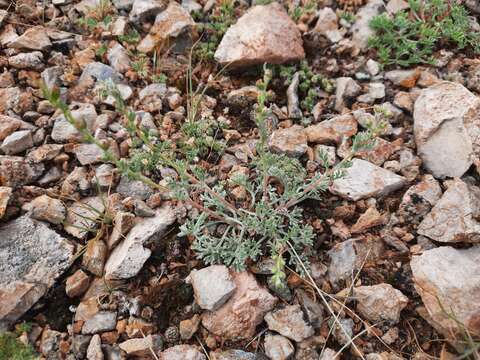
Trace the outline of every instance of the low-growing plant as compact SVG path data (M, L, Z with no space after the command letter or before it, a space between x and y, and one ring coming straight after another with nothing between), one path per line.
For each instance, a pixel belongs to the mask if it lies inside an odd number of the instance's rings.
M136 44L140 41L141 37L141 36L136 29L130 29L126 34L118 36L118 40L121 42L124 42L131 45L135 45Z
M470 48L476 52L480 52L480 33L472 30L468 12L462 5L450 0L433 0L429 1L417 0L409 0L410 9L398 12L393 17L384 13L373 18L369 26L377 33L369 39L369 46L377 50L377 55L380 61L385 65L397 64L401 66L409 66L423 63L434 64L433 52L441 45L452 45L459 49Z
M96 30L94 29L104 30L108 29L113 20L112 16L115 12L115 8L110 0L100 0L98 4L94 7L89 8L85 16L81 17L76 22L81 26L91 31Z
M182 151L182 141L175 144L160 141L154 136L136 127L135 112L126 106L114 84L108 82L104 94L114 96L117 111L127 119L126 127L132 138L133 147L138 150L129 161L114 160L120 171L150 184L155 182L141 173L142 168L131 166L136 156L147 156L149 165L173 168L177 175L165 179L170 195L195 209L180 228L180 236L187 236L193 241L192 248L206 264L221 264L241 270L264 255L272 258L275 264L271 281L274 286L282 287L286 276L285 269L287 262L303 274L303 268L292 251L301 255L302 264L308 263L308 249L312 246L315 234L312 227L305 221L300 203L307 199L318 199L332 181L341 177L356 153L371 147L382 126L378 123L353 137L350 152L335 166L329 167L326 153L321 155L323 170L309 176L299 160L270 152L267 145L270 129L268 124L267 89L273 73L265 67L263 79L257 83L259 91L255 113L255 118L259 133L259 138L256 148L257 154L249 165L247 171L241 171L224 181L210 182L211 174L196 161ZM200 135L196 115L188 116L190 122L183 130L186 135ZM64 104L59 107L65 114L69 114L68 106ZM78 127L78 121L72 120L73 125ZM87 140L98 143L87 136ZM109 150L100 143L103 150ZM107 152L106 159L112 159ZM133 164L139 164L136 159Z
M293 75L298 71L300 79L298 89L300 99L301 97L300 105L303 110L310 113L318 100L318 90L321 89L327 92L333 92L333 83L325 77L319 74L314 73L313 71L306 61L302 61L299 65L279 66L277 71L280 78L284 81L284 85L287 86L292 82Z
M31 345L27 345L18 340L15 334L9 332L0 333L0 360L35 360L39 358L35 353Z
M296 22L300 20L303 16L307 16L313 14L317 9L318 5L316 0L306 0L304 4L296 5L294 5L291 9L290 7L289 13L290 17Z

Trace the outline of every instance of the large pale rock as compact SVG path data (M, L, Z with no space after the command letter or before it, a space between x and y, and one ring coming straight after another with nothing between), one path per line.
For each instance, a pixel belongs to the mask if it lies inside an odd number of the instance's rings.
M162 352L159 357L159 360L205 360L206 356L196 347L191 345L183 344L185 345L179 345L171 347Z
M127 279L137 275L151 254L151 250L143 246L160 240L166 232L168 228L176 219L173 209L169 206L164 206L156 210L156 216L149 218L145 218L139 221L130 231L127 236L112 252L105 266L105 277L110 280L121 279Z
M8 326L17 319L42 297L60 275L70 266L74 256L74 246L54 231L48 228L45 224L31 219L27 214L0 227L0 329Z
M407 182L405 178L390 171L377 166L367 161L359 159L354 159L351 166L345 170L345 176L333 182L329 190L333 193L354 201L370 197L384 196L404 186Z
M461 177L470 167L474 162L477 168L480 164L480 99L460 84L451 82L442 82L422 90L414 105L414 134L418 153L421 158L426 169L438 178L451 177Z
M366 5L359 9L355 16L355 22L350 30L352 33L352 40L354 44L358 47L363 50L368 47L368 39L374 34L374 30L370 28L370 21L381 12L384 10L384 4L383 0L370 0Z
M265 317L269 329L277 332L284 336L289 338L297 342L300 342L313 335L314 331L313 327L304 320L304 314L299 305L290 305L283 308L268 313Z
M430 213L426 215L424 219L420 224L417 231L420 234L440 242L480 242L480 223L478 220L480 213L480 188L468 184L456 178L450 185L441 198L435 205Z
M357 309L363 316L372 321L381 321L385 320L397 323L400 317L400 312L408 305L408 298L399 291L388 284L383 283L378 285L368 286L362 286L354 288L354 297L357 302Z
M192 271L190 275L190 280L192 284L197 304L203 309L210 310L216 310L227 301L235 290L236 287L234 282L227 267L223 265L213 265L202 269Z
M467 249L456 249L447 246L425 251L422 255L413 257L410 263L415 287L422 299L428 314L428 321L445 336L450 338L456 335L459 340L465 333L459 324L463 324L472 334L480 334L480 309L479 305L480 293L480 245Z
M221 307L217 311L203 313L202 323L205 328L212 333L225 339L235 340L248 339L254 336L256 328L263 320L264 315L274 307L277 301L267 290L259 285L253 275L246 272L232 274L236 287L236 290L230 299Z
M215 53L215 59L220 63L225 65L228 64L232 67L244 66L267 63L279 64L299 60L305 57L301 35L299 30L280 4L276 3L266 5L261 5L253 7L237 21L237 23L228 29Z

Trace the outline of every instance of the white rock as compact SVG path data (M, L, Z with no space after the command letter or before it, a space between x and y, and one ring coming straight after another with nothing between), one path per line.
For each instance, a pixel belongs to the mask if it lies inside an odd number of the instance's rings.
M193 287L196 302L202 309L211 310L216 310L226 302L232 295L236 288L229 271L227 267L223 265L213 265L199 270L193 270L190 274L190 280Z
M414 133L418 154L422 158L424 167L437 178L452 177L461 177L473 163L480 165L480 99L460 84L451 82L442 82L422 90L414 105Z
M480 297L480 245L467 249L456 249L447 246L425 251L422 255L413 257L410 263L415 287L422 299L428 314L427 320L439 331L445 336L449 338L456 335L456 339L460 339L465 330L463 326L472 333L480 333L480 308L478 304Z
M253 65L267 63L279 64L302 59L306 57L300 32L297 27L280 4L276 3L272 3L268 5L261 5L255 6L247 11L237 22L237 23L228 29L215 53L215 59L220 63L224 65L229 64L230 67Z
M383 283L378 285L366 286L362 286L354 288L354 297L357 302L357 309L363 316L372 321L376 322L385 320L397 323L400 318L400 312L408 305L408 298L399 291L388 284Z
M185 345L178 345L167 349L160 354L159 360L206 360L206 356L196 347L191 345Z
M370 0L366 5L359 9L355 15L355 22L352 26L350 30L353 33L352 40L355 45L362 50L366 49L368 45L368 39L374 34L374 30L370 28L369 24L371 20L381 12L384 8L384 4L383 0Z
M8 60L9 65L17 69L23 69L41 71L44 67L44 59L43 54L39 51L35 51L27 53L22 53L9 57Z
M107 54L107 59L112 67L118 72L123 73L130 69L131 65L131 62L126 50L123 46L118 43L116 43L108 49Z
M133 3L132 8L130 12L129 17L130 22L140 24L149 18L154 17L165 8L165 3L159 0L135 0Z
M87 350L87 354L86 356L87 360L103 360L104 356L101 347L101 340L100 336L97 334L92 337L88 347Z
M32 133L30 130L21 130L13 133L6 137L3 142L0 148L5 154L10 155L17 154L23 152L28 149L34 146L33 142Z
M430 212L419 225L417 232L434 240L447 243L454 242L480 242L480 222L477 220L480 214L480 188L470 185L456 178L449 186L443 195Z
M361 87L357 84L355 80L349 77L341 77L336 79L335 107L335 111L341 112L345 107L345 100L354 98L360 93Z
M116 312L108 311L100 311L84 322L82 329L82 334L94 334L102 332L110 331L115 329L117 321L117 316Z
M152 243L161 239L170 225L174 222L176 218L172 209L168 206L164 206L156 210L156 216L142 219L139 223L132 228L125 239L113 250L105 266L105 277L110 280L117 279L127 279L137 275L151 254L150 249L143 247L148 242Z
M354 159L351 166L345 170L345 176L339 179L335 180L329 190L333 193L354 201L370 197L377 197L386 195L402 187L406 184L406 179L390 171L384 169L364 160L358 159Z

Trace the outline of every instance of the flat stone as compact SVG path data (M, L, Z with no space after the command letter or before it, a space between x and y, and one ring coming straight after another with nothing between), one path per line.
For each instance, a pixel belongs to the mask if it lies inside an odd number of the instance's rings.
M206 356L195 346L191 345L185 345L177 345L169 348L162 352L159 356L159 360L207 360Z
M44 61L43 54L37 50L33 52L25 53L21 53L17 55L12 56L8 58L8 62L10 66L17 69L34 70L38 71L43 70L44 66Z
M305 153L308 149L307 140L307 136L305 135L303 127L299 125L295 125L289 128L275 130L271 135L268 144L270 151L281 154L285 154L289 156L295 157L299 157Z
M480 164L480 113L480 99L463 86L457 83L449 82L443 82L422 90L415 103L414 110L414 132L418 155L422 158L424 167L437 178L452 177L461 177L470 167L474 162L477 168Z
M467 329L472 334L480 332L480 309L477 302L480 297L480 246L475 246L468 249L456 249L446 246L425 251L422 255L413 257L410 264L412 271L414 284L423 301L428 315L427 320L441 333L449 339L460 339Z
M408 70L392 70L385 73L385 78L390 81L395 85L400 86L406 88L413 88L416 84L416 82L422 73L417 69L410 69Z
M50 287L54 285L55 281L72 263L74 256L74 246L54 231L49 229L44 223L33 220L27 214L14 220L4 224L0 228L0 328L4 329L15 321L42 297Z
M236 288L229 271L227 267L223 265L213 265L199 270L193 270L189 275L191 283L193 287L196 302L202 309L211 310L216 310L224 304L232 295Z
M134 0L131 10L129 14L129 21L135 24L140 24L146 20L154 17L160 12L165 9L165 2L158 0Z
M359 159L353 159L352 166L345 170L345 176L334 181L329 189L332 193L354 201L371 197L377 197L384 196L401 188L406 184L406 179L390 171L377 166L367 161Z
M23 157L11 156L4 156L0 155L0 186L7 186L15 188L21 186L31 184L43 174L44 168L44 164L36 164L30 161L25 160Z
M300 342L313 335L314 335L314 330L312 326L305 321L303 317L304 315L299 305L289 305L281 309L275 310L266 314L265 319L269 329L277 332L284 336L289 338L297 342Z
M116 312L108 311L100 311L84 322L82 329L82 334L86 335L99 333L114 330L116 326L117 322L117 316Z
M52 198L46 195L41 195L30 202L28 207L30 216L36 220L47 221L53 224L61 224L65 220L66 216L66 211L65 207L61 201L57 199Z
M386 320L397 324L400 318L400 312L408 305L408 298L399 291L388 284L383 283L377 285L356 287L353 291L355 300L357 301L357 310L366 318L372 321L377 322Z
M102 162L104 158L104 152L98 145L94 144L83 143L81 144L76 144L73 148L73 152L77 158L81 165L89 165L97 163Z
M149 243L154 243L160 241L170 225L176 220L175 212L169 206L163 206L156 210L156 216L149 218L144 218L135 225L130 231L127 236L112 252L105 266L105 277L110 280L117 279L127 279L137 275L151 254L150 249L143 247Z
M107 252L108 250L106 244L102 240L94 238L88 241L85 252L82 258L82 266L91 273L99 277L103 275L104 266L107 256Z
M279 335L267 334L264 340L265 353L269 359L276 360L286 360L292 358L293 354L295 353L295 349L293 345L290 340L283 336Z
M331 119L323 121L317 124L307 127L304 131L307 137L308 142L320 144L340 144L344 137L349 138L357 133L357 122L352 115L344 115L340 116L337 116Z
M331 261L328 267L328 280L334 285L347 280L354 278L357 270L363 265L365 261L373 261L379 258L382 254L384 250L383 242L379 239L375 238L353 238L337 244L330 250L328 252Z
M480 201L480 188L468 184L459 179L455 179L449 186L441 198L437 202L429 214L427 214L419 226L417 232L434 240L445 243L464 242L480 242L480 222L477 220L480 214L480 210L478 205Z
M115 82L122 80L122 75L117 71L113 68L107 65L100 62L92 62L86 65L78 81L80 83L93 79L95 81L105 81L110 79Z
M300 32L297 27L280 4L274 3L268 5L261 5L255 6L250 9L239 19L235 25L231 26L223 37L215 53L215 58L220 64L224 65L228 64L233 67L253 65L266 63L279 64L290 62L305 58L305 53Z
M268 291L259 285L253 275L245 271L240 273L233 273L232 276L236 286L236 290L230 299L220 308L212 312L205 312L202 317L202 323L205 328L212 333L225 339L235 340L242 339L249 339L255 335L256 328L263 320L264 315L275 306L277 299L271 295Z
M361 233L373 227L379 226L385 224L388 220L388 216L379 212L375 206L371 206L360 216L355 224L351 227L350 231L352 234L356 234Z
M83 135L61 115L55 120L51 135L52 139L56 142L79 142L83 141ZM92 104L83 103L79 104L78 103L73 106L69 106L73 117L79 121L83 121L89 131L92 131L97 118L97 114L95 108Z
M8 44L8 48L13 48L27 50L38 50L42 51L46 50L51 47L52 44L50 40L44 27L40 26L36 26L27 29L23 34Z
M120 349L122 350L130 356L141 357L151 357L151 351L157 352L162 345L162 341L160 337L156 335L150 335L140 338L130 339L123 342L119 344Z
M64 230L77 238L82 239L86 237L90 230L94 230L98 225L95 219L98 219L105 209L105 204L101 197L87 197L67 208L67 214L64 227Z
M30 130L22 130L14 132L5 138L0 148L5 154L10 155L21 153L30 148L34 146L33 142L32 133Z
M140 199L145 200L154 194L154 190L142 181L138 180L131 180L126 176L122 176L118 185L117 186L116 191L125 197L132 197Z
M22 126L22 121L15 118L9 117L11 116L0 115L0 141L2 141L8 136L18 129Z
M62 149L63 149L63 145L57 144L44 144L34 149L27 154L27 159L33 161L34 163L38 163L52 160L61 153Z
M114 225L107 244L109 249L113 249L128 233L135 224L135 215L124 211L120 211L115 214Z

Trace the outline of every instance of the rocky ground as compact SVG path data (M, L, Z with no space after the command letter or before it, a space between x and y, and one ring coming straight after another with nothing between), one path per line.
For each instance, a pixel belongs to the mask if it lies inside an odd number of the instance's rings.
M319 0L311 11L311 3L257 4L186 0L181 3L158 0L69 0L0 2L0 66L0 276L0 330L14 333L20 343L29 344L41 359L162 359L166 360L235 359L454 359L457 355L479 360L480 310L480 235L480 135L479 60L473 53L442 47L434 53L435 65L383 68L367 44L372 32L368 21L381 12L395 13L409 7L404 0L337 1ZM286 287L281 293L268 282L272 264L268 256L239 273L221 264L206 266L190 247L191 238L178 236L178 228L195 208L159 189L121 173L96 144L82 142L82 135L42 93L42 86L59 89L73 116L119 159L132 157L132 142L124 118L114 106L115 98L98 96L103 81L115 82L124 101L137 112L136 124L149 129L163 141L176 141L192 110L190 82L202 91L198 117L212 122L184 142L195 149L205 136L208 152L192 155L215 178L227 180L240 171L246 174L259 136L251 114L257 106L263 64L297 64L301 62L324 80L321 87L312 80L311 89L301 88L305 80L294 68L289 85L275 74L270 84L267 105L272 122L268 145L271 151L299 159L310 176L319 170L321 151L332 165L344 157L350 145L348 139L382 116L388 120L372 149L358 154L341 178L335 180L320 200L303 201L305 221L316 231L307 274L303 278L288 268ZM145 174L162 186L173 169L154 166ZM475 28L479 9L475 1L467 2ZM246 196L240 187L231 192L237 200ZM212 139L221 141L226 148L214 149ZM0 347L0 359L10 359Z

